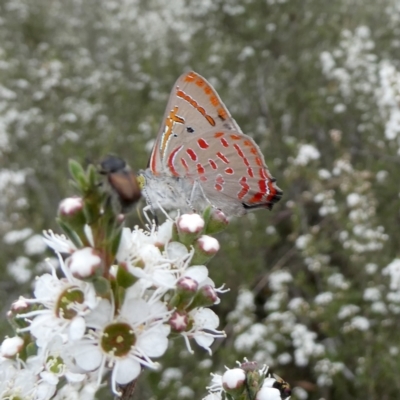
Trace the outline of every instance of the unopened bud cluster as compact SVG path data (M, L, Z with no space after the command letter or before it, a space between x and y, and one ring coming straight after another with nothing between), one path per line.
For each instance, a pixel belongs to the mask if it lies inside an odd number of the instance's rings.
M212 384L208 387L209 393L203 400L221 400L226 398L232 400L289 400L291 395L290 385L277 375L268 373L268 367L265 365L259 368L257 362L250 362L246 360L245 362L240 364L237 368L229 369L222 375L213 374Z

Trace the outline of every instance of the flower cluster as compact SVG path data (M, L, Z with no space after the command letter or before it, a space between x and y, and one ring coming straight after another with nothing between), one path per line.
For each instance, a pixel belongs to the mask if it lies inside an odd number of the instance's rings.
M290 385L277 375L268 373L268 368L265 364L259 369L257 362L245 360L244 364L240 362L237 368L227 369L223 375L213 374L212 382L208 389L210 394L202 400L219 400L227 398L233 400L238 399L273 400L289 400L291 395Z
M209 276L205 265L219 250L218 241L209 235L226 226L220 214L208 209L202 217L197 214L182 215L173 220L169 218L160 226L150 225L148 230L123 228L123 215L115 212L114 205L97 185L92 170L87 173L74 164L71 170L82 196L63 200L59 208L59 222L68 236L44 232L46 244L58 255L59 271L49 262L50 272L37 278L33 299L21 298L13 304L8 316L17 336L3 340L0 352L0 398L56 399L69 398L91 399L104 380L110 376L113 394L122 396L125 386L136 380L143 368L157 369L158 365L155 360L167 351L169 338L181 336L192 353L190 339L209 352L215 338L224 337L224 332L217 330L219 318L209 307L219 302L218 294L224 289L217 289Z

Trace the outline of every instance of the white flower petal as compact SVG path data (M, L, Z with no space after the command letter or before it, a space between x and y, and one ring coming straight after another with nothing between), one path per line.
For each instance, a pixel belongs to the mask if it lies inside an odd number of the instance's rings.
M159 226L157 234L156 232L157 239L155 240L159 243L164 244L168 243L171 239L172 235L172 231L173 221L171 220L167 220L160 226Z
M154 331L146 332L141 335L140 336L137 341L137 345L147 356L152 357L159 357L163 355L167 349L168 345L168 341L167 337L164 332L160 331Z
M111 304L107 299L102 299L94 310L85 317L86 325L95 328L99 328L104 327L107 323L111 321L112 317L112 311Z
M72 320L70 325L69 327L68 336L71 341L83 339L82 338L85 332L86 326L85 320L83 317L77 316Z
M211 336L207 336L199 332L194 336L194 339L199 346L209 351L211 346L215 339L215 338Z
M208 269L204 265L200 265L198 266L192 266L187 269L184 274L184 276L189 277L193 279L199 283L203 282L204 280L208 278Z
M125 301L122 308L121 313L124 317L128 319L129 322L133 324L137 323L141 323L148 319L150 311L150 307L148 303L142 299L138 299L132 298Z
M113 372L113 376L118 384L125 385L137 378L141 371L141 366L139 362L133 359L128 358L124 358L117 361L114 368Z
M47 400L53 397L54 394L56 390L57 386L45 383L42 383L38 385L35 396L35 400Z
M78 366L86 371L92 371L96 369L100 366L103 356L102 352L98 347L91 344L81 344L78 346L72 347L71 352L74 357L76 362Z
M266 387L264 387L257 393L256 397L256 400L280 400L282 399L280 393L278 389Z
M43 371L40 373L40 377L47 383L51 385L57 385L59 381L58 377L54 374L47 371Z
M196 310L196 311L193 315L195 322L196 327L201 327L205 329L215 329L218 327L219 323L219 319L217 315L211 310L207 308L203 308Z
M172 260L175 260L183 257L187 255L188 254L188 250L184 244L177 242L169 242L166 250L167 252L167 257Z
M154 271L153 277L154 283L155 283L160 287L162 287L167 289L174 288L176 283L176 279L175 276L172 271L168 270L157 269L159 270Z
M38 299L46 299L51 298L56 296L60 290L60 285L58 279L47 273L39 277L36 281L35 285L34 296Z
M86 374L74 373L67 371L65 374L65 376L69 382L74 383L83 382L87 377L87 375Z

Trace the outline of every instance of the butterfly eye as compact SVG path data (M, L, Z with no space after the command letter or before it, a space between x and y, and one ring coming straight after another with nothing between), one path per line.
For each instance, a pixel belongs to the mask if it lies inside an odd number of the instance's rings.
M192 127L188 127L186 128L187 132L192 133L194 132L194 129Z

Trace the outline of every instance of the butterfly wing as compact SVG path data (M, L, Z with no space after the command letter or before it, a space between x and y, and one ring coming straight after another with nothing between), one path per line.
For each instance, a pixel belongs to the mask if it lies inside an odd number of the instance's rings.
M241 133L241 130L230 114L217 93L211 85L202 77L194 72L189 72L180 76L176 82L172 90L158 135L149 161L149 168L154 175L165 174L172 176L181 176L177 170L173 168L173 160L176 155L177 149L175 143L184 143L195 135L214 129L219 130L230 130Z
M214 129L204 132L196 133L182 140L171 137L172 156L168 162L168 167L177 176L186 178L199 184L204 195L211 204L220 209L227 215L242 215L248 210L262 208L272 208L272 205L280 199L282 192L275 184L275 180L271 175L265 163L264 158L257 144L248 136L238 131L222 129Z

